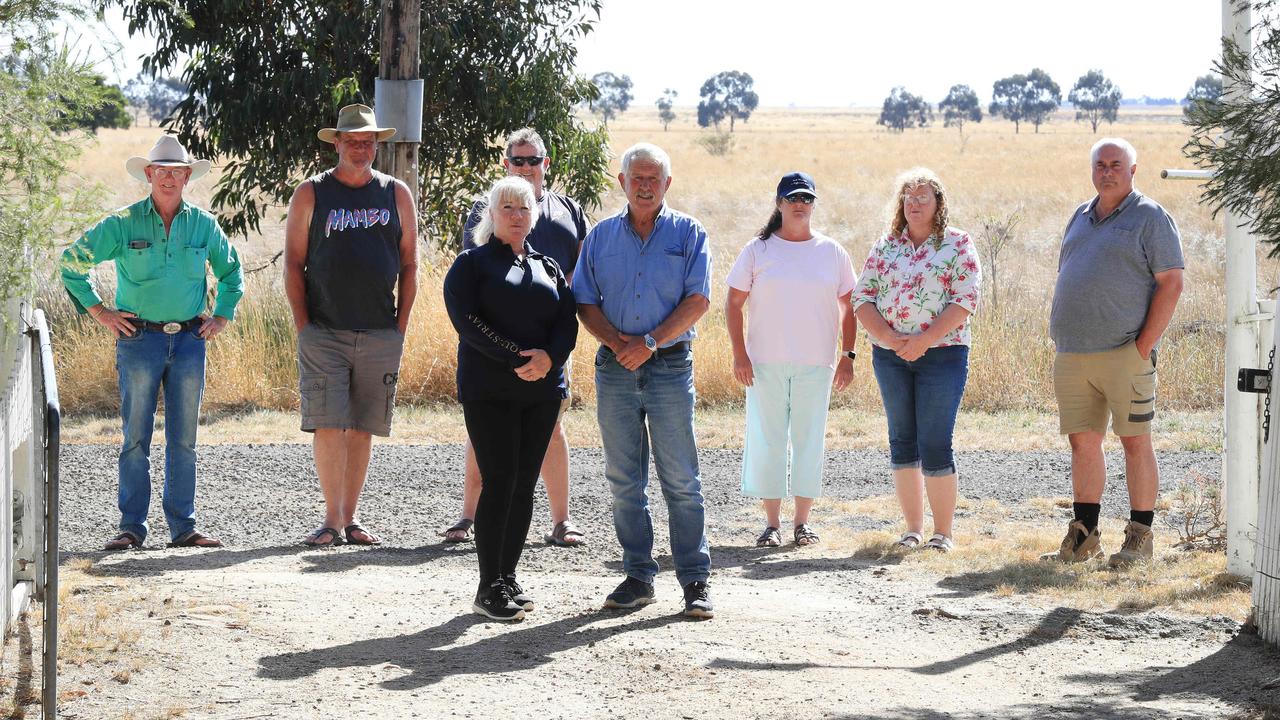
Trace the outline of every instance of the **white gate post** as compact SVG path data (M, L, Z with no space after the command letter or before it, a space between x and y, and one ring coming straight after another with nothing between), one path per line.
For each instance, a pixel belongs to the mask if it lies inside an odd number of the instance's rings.
M1258 487L1261 453L1258 419L1260 415L1259 396L1236 391L1235 378L1240 367L1257 367L1259 358L1259 307L1256 294L1256 244L1244 226L1245 219L1225 210L1226 324L1224 390L1224 496L1227 532L1227 570L1235 575L1252 576L1258 517ZM1238 3L1234 0L1222 0L1223 35L1247 53L1251 48L1251 11L1249 3ZM1231 98L1244 91L1226 78L1223 89L1224 97Z

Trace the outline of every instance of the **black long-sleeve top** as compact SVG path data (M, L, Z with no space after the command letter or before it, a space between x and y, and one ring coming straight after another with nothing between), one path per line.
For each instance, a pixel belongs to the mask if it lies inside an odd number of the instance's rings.
M549 257L533 250L527 241L524 245L525 256L518 259L509 246L493 237L488 243L459 254L445 277L443 290L446 309L460 339L457 360L457 385L459 401L506 399L533 401L566 397L567 389L563 367L575 347L578 328L574 295L558 265ZM519 351L540 348L548 353L553 367L543 379L531 382L520 379L513 370L529 361Z

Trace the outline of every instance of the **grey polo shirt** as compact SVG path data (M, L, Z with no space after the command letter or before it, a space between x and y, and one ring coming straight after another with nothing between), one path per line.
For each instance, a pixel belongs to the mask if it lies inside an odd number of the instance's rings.
M1184 266L1179 232L1174 221L1158 203L1135 190L1110 214L1101 220L1095 217L1096 198L1077 207L1066 227L1059 258L1059 273L1055 287L1050 317L1050 334L1059 352L1088 353L1110 350L1135 340L1143 326L1156 285L1154 274Z

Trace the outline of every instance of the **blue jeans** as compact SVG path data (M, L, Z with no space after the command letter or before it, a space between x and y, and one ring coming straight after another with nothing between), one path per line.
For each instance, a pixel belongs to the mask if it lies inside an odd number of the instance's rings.
M596 357L597 412L606 464L606 476L610 484L614 525L623 553L623 568L627 576L652 583L659 568L652 555L653 529L646 491L648 481L650 441L661 489L668 508L670 539L678 582L683 586L694 581L705 581L710 575L710 558L693 423L695 395L692 372L692 354L688 351L654 357L633 372L621 367L612 351L602 346Z
M954 426L967 378L968 362L968 347L963 345L930 348L920 359L909 362L901 359L893 352L877 346L873 347L873 370L878 383L887 418L892 469L920 467L925 477L939 477L956 473L952 447Z
M151 489L150 472L150 450L159 390L163 387L165 408L165 474L163 508L171 538L175 539L195 528L196 436L198 418L204 383L206 344L194 328L171 335L156 330L138 329L132 337L121 336L116 342L116 361L119 385L124 439L119 458L119 487L118 504L121 514L120 529L134 533L141 540L147 536Z

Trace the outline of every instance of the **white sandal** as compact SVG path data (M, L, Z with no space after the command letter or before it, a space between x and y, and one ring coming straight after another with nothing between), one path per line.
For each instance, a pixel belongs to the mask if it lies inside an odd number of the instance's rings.
M921 546L924 541L923 535L918 532L911 531L903 534L894 544L895 549L908 550L913 550Z
M945 553L949 552L955 547L952 539L940 533L935 533L923 547Z

